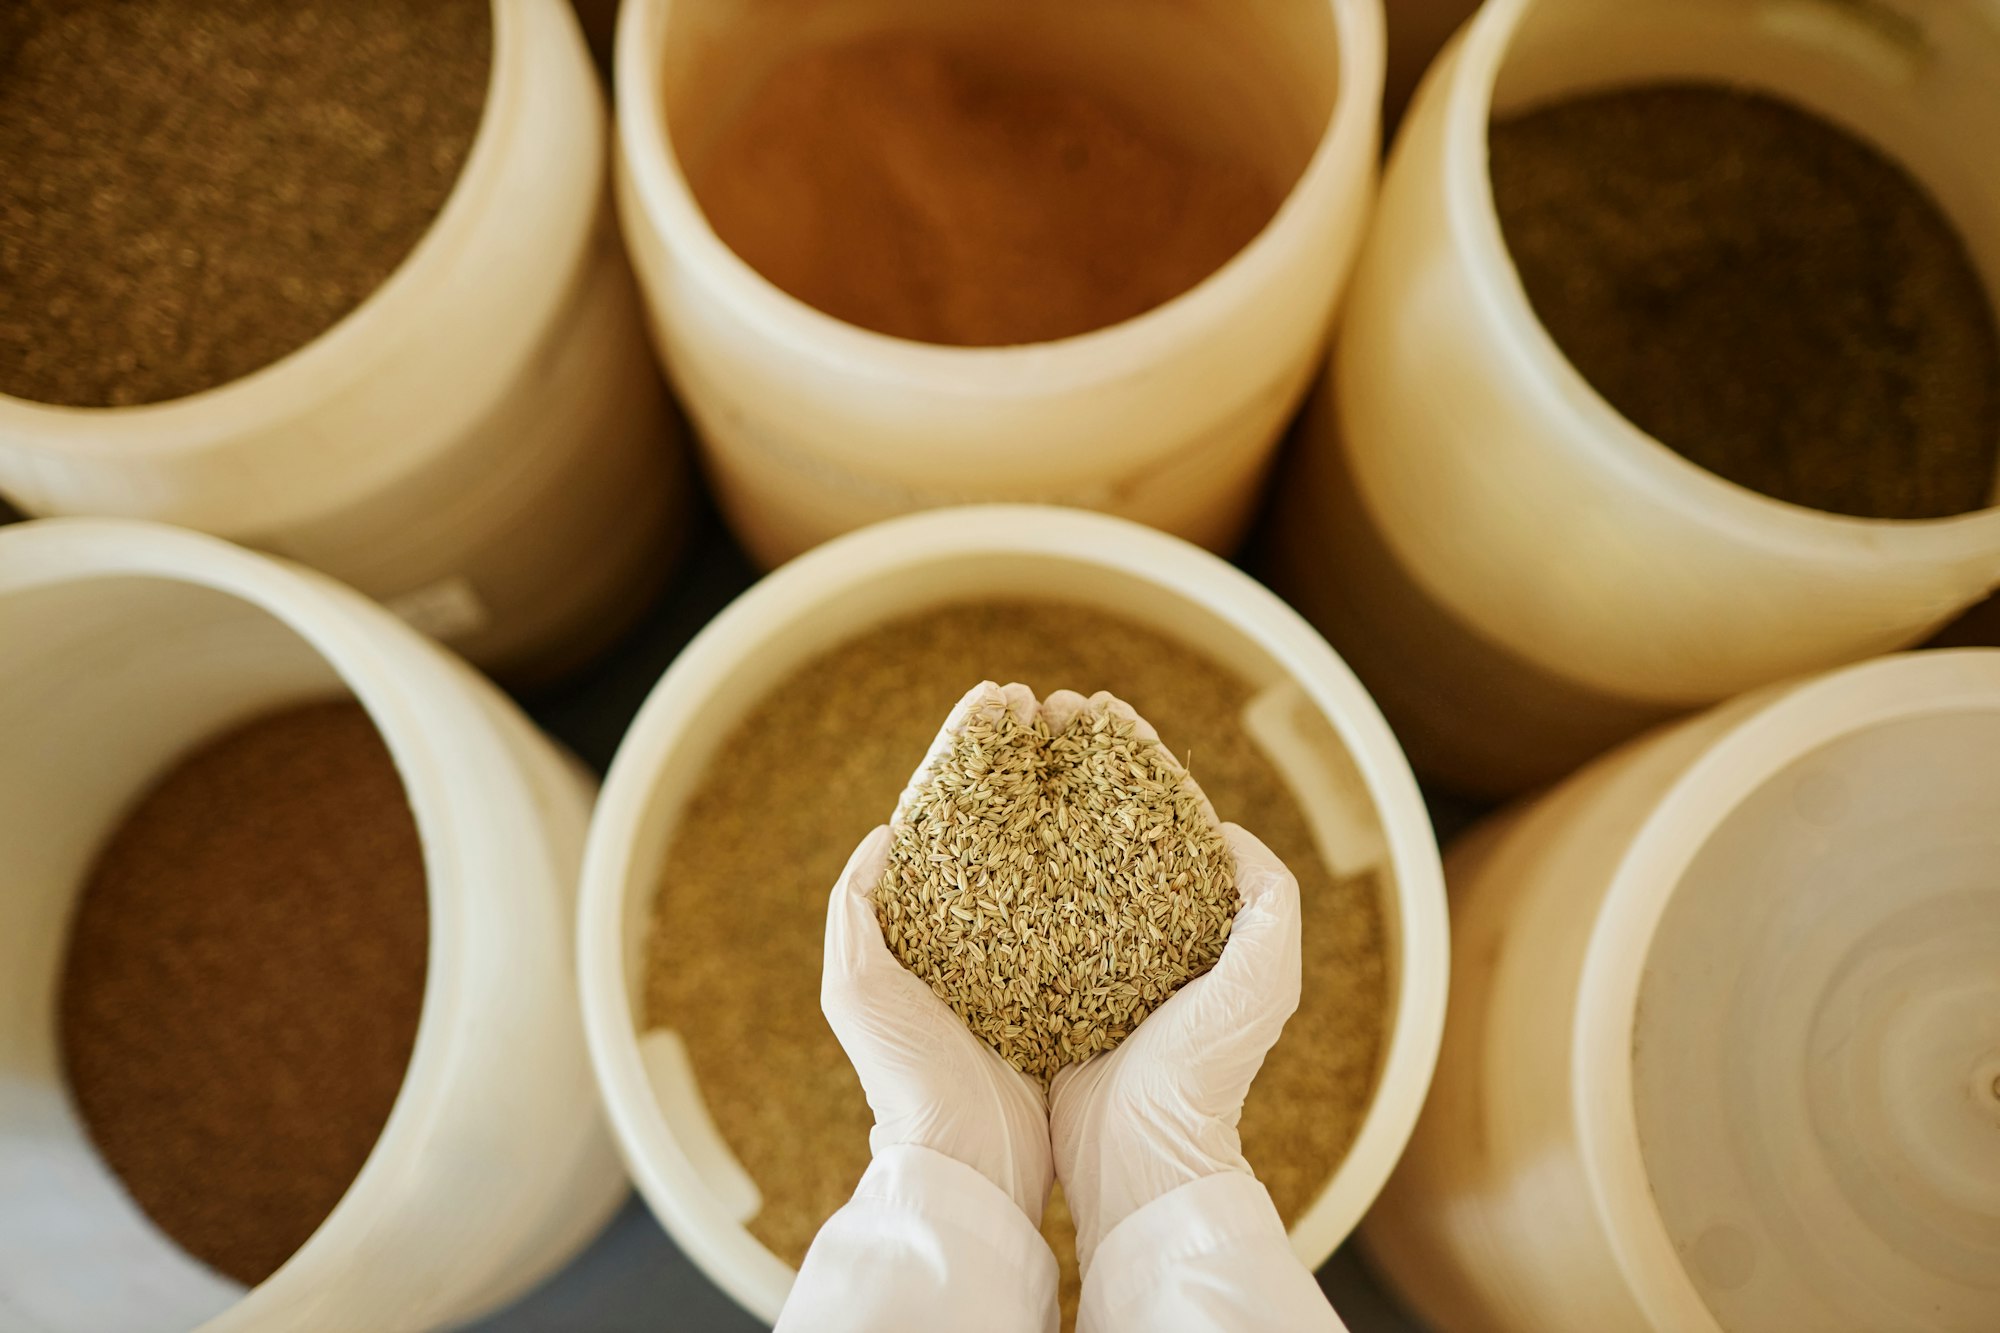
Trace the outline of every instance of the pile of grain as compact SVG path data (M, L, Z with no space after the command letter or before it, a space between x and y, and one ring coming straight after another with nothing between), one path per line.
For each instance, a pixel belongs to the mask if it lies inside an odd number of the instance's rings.
M0 393L70 406L122 406L179 398L244 376L305 345L347 315L390 276L429 228L460 175L485 106L492 40L490 0L124 0L120 3L12 0L0 5Z
M60 998L60 1047L69 1090L97 1151L149 1218L196 1259L250 1286L268 1277L315 1232L358 1175L388 1119L413 1049L425 987L429 918L422 844L397 768L366 711L342 701L293 708L250 722L203 745L172 767L123 820L98 857L71 926Z
M913 766L970 680L1022 681L1041 693L1079 684L1107 689L1130 704L1186 757L1210 801L1269 845L1299 877L1303 912L1303 1000L1251 1090L1241 1124L1245 1152L1287 1223L1301 1215L1347 1152L1370 1101L1385 1035L1387 983L1381 889L1371 876L1335 879L1318 858L1305 816L1240 723L1250 686L1203 656L1100 611L1058 604L968 604L871 629L782 680L728 737L685 809L668 855L649 943L645 1021L680 1032L715 1124L764 1197L750 1230L785 1261L798 1264L822 1222L846 1201L868 1160L871 1117L850 1064L824 1022L818 1003L826 896L854 846L893 809ZM1043 1226L1064 1266L1066 1305L1077 1297L1073 1235L1058 1201Z
M1829 512L1907 520L1953 515L1992 504L2000 439L2000 335L1979 274L1948 218L1907 170L1841 129L1785 102L1729 87L1689 84L1622 89L1554 102L1492 124L1490 170L1504 238L1536 314L1567 358L1619 414L1710 472L1779 499Z
M1145 1016L1219 959L1238 905L1232 859L1198 791L1160 741L1140 735L1131 720L1103 703L1083 709L1053 733L1044 714L1025 723L1001 706L973 712L897 821L890 859L875 901L891 951L1005 1059L1046 1083L1063 1067L1121 1043Z

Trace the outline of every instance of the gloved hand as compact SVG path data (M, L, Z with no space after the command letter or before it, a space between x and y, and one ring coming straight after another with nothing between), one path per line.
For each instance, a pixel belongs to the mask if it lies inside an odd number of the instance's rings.
M1059 1073L1052 1084L1050 1127L1056 1167L1076 1223L1079 1259L1087 1272L1099 1243L1125 1218L1181 1185L1222 1172L1250 1173L1237 1130L1245 1096L1267 1053L1300 1001L1301 929L1297 881L1257 838L1233 823L1221 831L1235 859L1236 885L1242 902L1223 954L1211 972L1189 983L1143 1021L1119 1047Z
M875 1118L870 1149L907 1144L929 1148L974 1168L1011 1196L1032 1223L1039 1225L1054 1180L1045 1096L1039 1084L1016 1070L969 1030L932 990L888 952L871 896L887 867L891 833L885 826L869 834L850 859L829 903L821 1008L857 1072ZM955 710L917 774L924 775L977 707L1014 707L1025 720L1036 706L1032 693L1017 685L1004 692L988 684L968 695Z

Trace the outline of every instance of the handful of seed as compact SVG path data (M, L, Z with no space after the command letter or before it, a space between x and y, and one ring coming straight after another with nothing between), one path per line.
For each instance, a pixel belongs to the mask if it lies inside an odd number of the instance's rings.
M1129 707L1103 692L1087 700L1064 690L1038 707L1025 687L984 684L962 703L899 805L888 867L874 897L888 948L1006 1060L1045 1083L1065 1066L1116 1046L1183 984L1209 970L1218 961L1239 905L1231 857L1209 804L1185 769Z

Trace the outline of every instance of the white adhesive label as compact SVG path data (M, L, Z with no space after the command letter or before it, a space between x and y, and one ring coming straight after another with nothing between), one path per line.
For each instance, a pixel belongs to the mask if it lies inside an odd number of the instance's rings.
M475 633L486 627L490 619L487 609L468 580L461 576L453 576L424 586L390 600L386 604L388 609L413 628L435 639L450 640Z

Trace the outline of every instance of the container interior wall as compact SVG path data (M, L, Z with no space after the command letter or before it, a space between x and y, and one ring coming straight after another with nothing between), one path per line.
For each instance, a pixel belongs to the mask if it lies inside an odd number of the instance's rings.
M1334 725L1264 644L1214 611L1137 573L1055 555L978 553L902 567L889 574L863 578L819 597L795 615L765 626L754 645L745 644L726 679L686 721L681 741L656 779L633 850L634 877L624 906L626 983L636 1026L643 1031L644 961L660 867L682 811L727 737L767 692L815 656L888 621L953 604L984 600L1062 601L1087 606L1131 621L1193 648L1244 678L1256 692L1250 707L1279 719L1271 726L1251 728L1307 812L1324 860L1344 873L1376 867L1385 928L1387 1031L1395 1032L1401 953L1406 932L1379 815L1351 753ZM646 1061L659 1114L674 1139L702 1158L728 1153L697 1096L681 1085L693 1077L685 1059L653 1058ZM702 1161L696 1165L718 1183L717 1196L734 1213L754 1212L754 1186L734 1163ZM1273 728L1288 734L1280 746L1267 743Z
M2000 708L1922 714L1863 728L1800 756L1757 787L1714 829L1679 880L1648 948L1633 1034L1633 1110L1651 1196L1694 1285L1724 1328L1808 1327L1839 1333L1919 1326L1949 1333L2000 1328L2000 1167L1991 1149L2000 1120L2000 788Z
M1209 152L1261 165L1275 186L1288 189L1299 178L1330 121L1336 93L1338 54L1331 7L1323 0L1097 0L1083 5L1054 0L676 0L666 25L663 82L670 134L682 161L700 161L714 139L776 66L803 52L883 32L922 33L978 52L981 61L1027 74L1087 86Z
M1784 98L1851 132L1903 165L1932 195L1960 233L1990 295L2000 304L2000 174L1992 169L1992 144L2000 141L2000 8L1951 0L1537 0L1527 7L1498 71L1492 107L1500 115L1564 97L1624 86L1675 80L1718 82L1751 88Z
M69 918L101 844L133 801L185 750L237 722L299 698L339 693L344 688L324 660L280 620L228 594L173 581L139 577L109 577L33 587L0 596L0 852L8 876L0 900L0 1287L9 1313L44 1333L186 1329L233 1303L243 1289L190 1260L148 1222L97 1157L63 1087L55 1009Z

